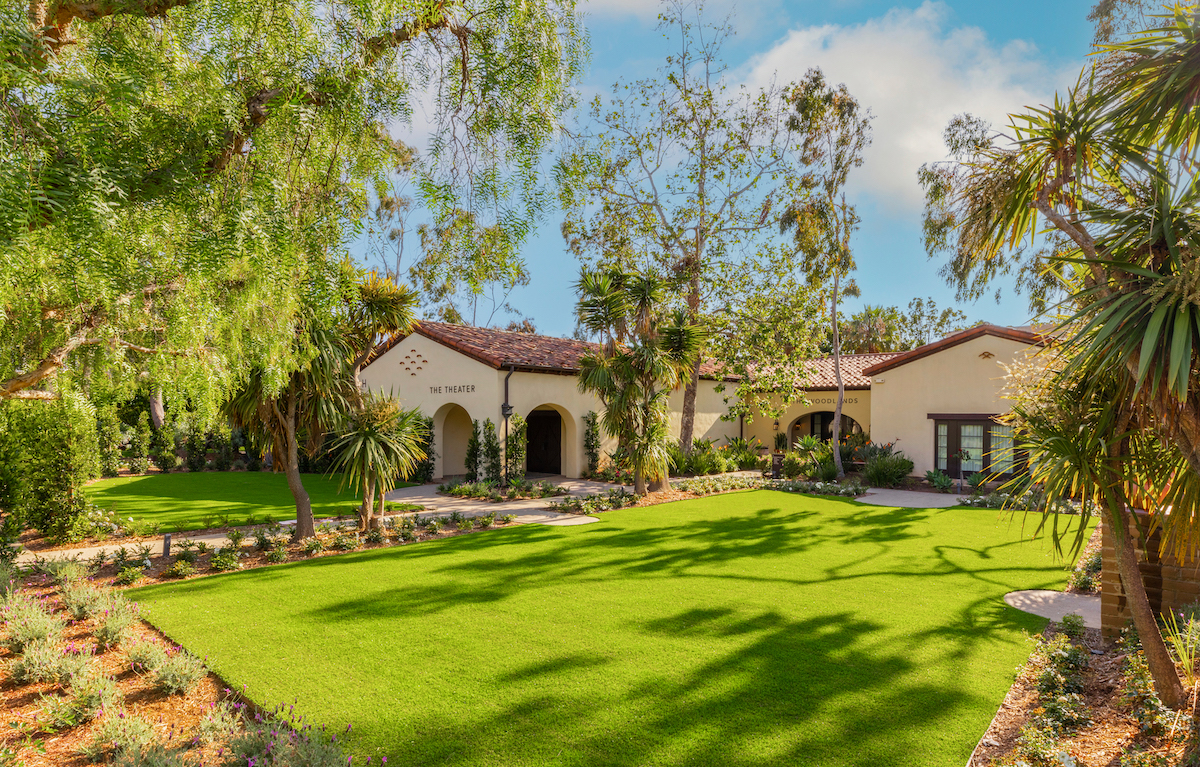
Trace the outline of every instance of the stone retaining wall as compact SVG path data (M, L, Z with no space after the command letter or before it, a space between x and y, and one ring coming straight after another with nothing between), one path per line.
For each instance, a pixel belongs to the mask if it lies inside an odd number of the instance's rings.
M1195 559L1182 566L1172 557L1164 557L1159 554L1159 530L1150 535L1149 552L1142 542L1136 525L1131 518L1129 526L1136 548L1140 569L1152 610L1157 613L1200 601L1200 562ZM1103 561L1101 615L1102 630L1105 636L1115 637L1131 618L1126 602L1125 593L1119 577L1113 539L1108 527L1105 523L1102 527ZM1145 514L1139 511L1138 516L1145 520Z

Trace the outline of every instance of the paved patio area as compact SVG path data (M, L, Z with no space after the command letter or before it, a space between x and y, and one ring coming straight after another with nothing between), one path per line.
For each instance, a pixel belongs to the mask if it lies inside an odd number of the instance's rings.
M1046 590L1028 590L1007 593L1003 599L1009 605L1019 610L1044 617L1059 623L1064 616L1073 613L1078 614L1083 618L1085 626L1097 629L1101 628L1101 597L1081 594L1070 594L1062 592Z
M532 499L501 502L497 503L439 495L435 484L427 484L393 490L386 495L387 500L423 505L426 509L418 513L424 516L447 517L456 511L466 517L484 516L493 512L498 516L516 514L515 524L543 524L555 526L579 525L599 521L595 518L546 510L549 503L563 498ZM163 553L164 535L136 541L117 539L100 544L33 553L26 551L18 556L17 563L30 563L38 556L47 559L75 557L89 559L102 550L110 554L122 547L131 550L140 545L148 545L156 558ZM557 476L543 478L553 484L568 487L571 496L583 496L602 493L621 486ZM176 533L171 536L174 543L186 538L204 542L213 548L229 544L225 532L208 533ZM279 523L285 526L295 525L295 519ZM317 525L331 520L327 518L316 518ZM247 530L255 526L241 528Z
M858 497L856 501L876 505L903 508L946 508L958 505L965 496L952 494L934 493L894 489L872 488L863 496Z

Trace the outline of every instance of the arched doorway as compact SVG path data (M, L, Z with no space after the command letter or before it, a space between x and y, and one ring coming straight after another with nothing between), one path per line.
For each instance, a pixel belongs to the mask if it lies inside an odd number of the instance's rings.
M460 405L449 403L438 409L434 416L435 460L435 475L443 478L466 475L466 452L472 429L472 420L466 410Z
M813 436L824 442L833 439L833 421L834 413L830 411L819 411L806 414L796 419L792 424L789 430L789 444L793 444L800 439L806 436ZM849 416L843 413L841 419L841 438L854 434L861 434L863 430L860 424Z
M525 417L527 424L526 472L531 475L555 475L578 476L578 437L574 419L566 409L552 404L545 404L531 410Z

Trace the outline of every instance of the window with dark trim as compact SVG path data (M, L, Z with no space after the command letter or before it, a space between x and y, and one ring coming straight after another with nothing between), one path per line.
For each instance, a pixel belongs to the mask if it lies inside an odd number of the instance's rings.
M935 422L934 440L935 467L952 476L958 476L960 469L964 476L980 472L1010 476L1023 459L1014 449L1012 427L998 423L986 415L939 416L929 415ZM958 456L961 450L966 450L966 457L960 460Z

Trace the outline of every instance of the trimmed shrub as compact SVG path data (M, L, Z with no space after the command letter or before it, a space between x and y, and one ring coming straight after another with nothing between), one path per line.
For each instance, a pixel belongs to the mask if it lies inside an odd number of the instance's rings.
M160 667L167 658L167 652L159 643L149 640L139 640L129 645L126 649L126 655L132 669L140 673L153 671Z
M232 468L234 457L234 450L229 427L225 424L219 424L210 435L211 442L215 453L213 461L213 468L218 471L228 471Z
M153 434L150 427L148 414L143 410L138 416L137 424L130 439L129 450L130 471L135 474L143 474L147 472L149 467L149 449Z
M185 445L186 465L189 472L201 472L207 467L207 434L200 429L198 419L193 417L189 426Z
M147 765L146 761L139 758L155 742L156 738L152 724L143 718L129 713L122 709L107 711L100 721L92 740L80 748L80 752L92 762L108 761L115 757L127 757L122 763L129 765Z
M207 671L202 660L190 653L182 649L172 654L168 655L157 667L154 680L157 687L168 694L175 695L185 694L195 687L206 675Z
M164 421L161 427L154 430L150 445L149 455L151 460L160 471L168 472L174 469L177 464L175 428L170 421Z
M502 478L502 471L501 452L495 425L490 419L486 419L483 426L482 459L483 480L498 486Z
M65 626L65 621L60 617L49 612L39 601L20 592L14 592L6 602L4 609L4 619L5 637L0 644L13 653L22 653L27 646L36 643L57 640Z
M102 649L109 649L118 645L125 639L128 629L137 619L137 607L119 594L106 595L107 602L99 625L94 632L98 645Z
M595 473L599 467L601 452L601 439L599 425L599 417L595 411L589 411L584 417L584 448L587 464L587 472L589 477Z
M97 436L101 475L105 477L114 477L118 476L121 461L121 450L122 436L120 423L114 410L110 408L99 408L97 412Z
M914 469L914 463L901 452L897 452L890 455L878 455L874 456L866 462L863 472L864 480L873 487L897 487Z
M465 463L465 482L472 483L479 481L480 477L481 453L481 430L478 420L472 420L472 431L467 443Z
M528 447L528 425L525 419L518 413L514 412L510 417L509 432L505 447L505 470L510 483L524 477L526 472L525 466Z
M785 478L790 479L796 479L801 475L803 468L803 463L795 453L790 453L785 456L782 467L782 471Z
M0 506L10 513L9 525L34 527L55 541L66 540L76 518L84 513L86 506L82 492L83 484L100 473L96 411L83 397L66 391L59 399L46 402L11 400L0 401Z
M422 427L421 450L425 453L425 457L417 465L411 477L411 481L423 484L432 482L434 475L436 455L433 428L433 419L429 417L424 417Z

